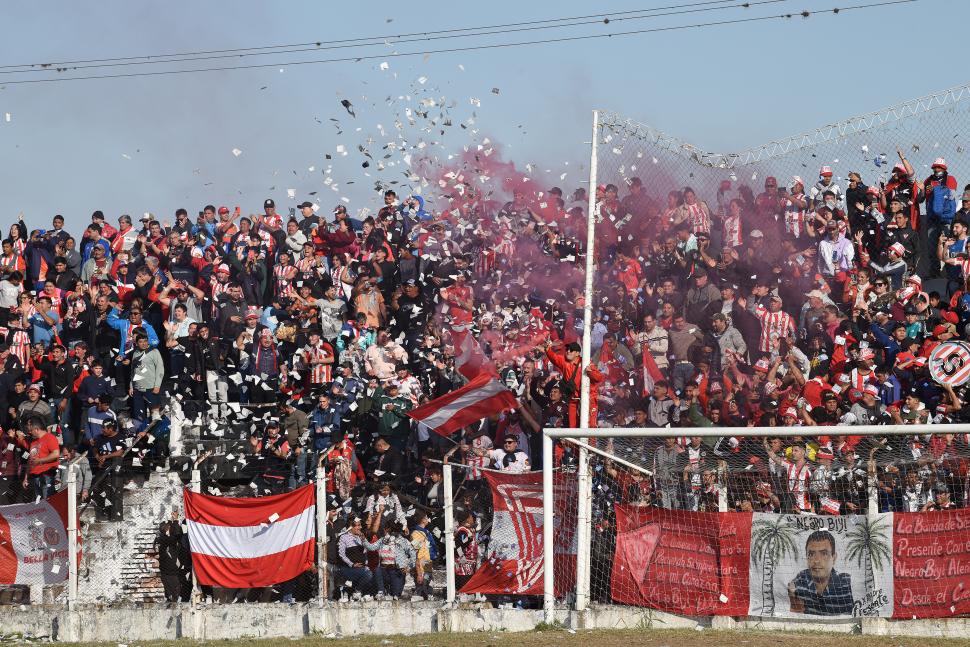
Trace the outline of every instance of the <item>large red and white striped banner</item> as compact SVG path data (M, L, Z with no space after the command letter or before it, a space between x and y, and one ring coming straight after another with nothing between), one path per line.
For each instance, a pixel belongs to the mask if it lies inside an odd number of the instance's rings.
M0 585L27 584L54 584L68 580L68 555L67 514L68 500L66 491L62 491L45 500L34 503L0 506Z
M194 571L199 584L233 588L252 588L269 586L287 581L312 568L314 564L315 520L315 487L311 484L285 494L252 498L225 498L184 491L184 504Z
M476 572L462 588L460 592L517 595L538 595L543 593L544 571L543 536L543 498L542 471L523 473L506 473L486 472L484 475L492 491L494 513L490 539L484 559ZM555 594L561 595L575 587L576 549L576 480L574 475L555 472L554 477L554 549Z
M463 427L500 412L505 409L514 409L518 405L514 395L501 383L491 375L482 373L460 388L446 394L408 412L409 416L443 436L449 436Z

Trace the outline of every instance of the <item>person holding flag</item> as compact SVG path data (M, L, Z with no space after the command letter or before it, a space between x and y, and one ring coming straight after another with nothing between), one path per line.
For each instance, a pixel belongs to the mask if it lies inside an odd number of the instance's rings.
M579 415L582 373L581 362L581 347L579 343L573 342L567 344L563 353L558 353L552 349L552 342L547 340L545 344L546 356L550 361L563 375L561 386L563 391L564 399L568 401L569 409L569 426L574 429L579 427ZM598 395L597 385L605 380L605 376L593 365L586 367L585 372L590 378L590 408L589 419L586 426L592 427L596 425L597 413L596 403Z

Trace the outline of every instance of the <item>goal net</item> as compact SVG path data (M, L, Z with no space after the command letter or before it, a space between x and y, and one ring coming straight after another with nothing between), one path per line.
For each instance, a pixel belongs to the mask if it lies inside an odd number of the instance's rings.
M970 615L970 602L963 596L970 567L970 497L968 493L969 425L916 425L910 426L638 429L632 430L555 430L556 444L590 447L591 534L589 544L577 546L577 560L589 559L589 582L577 581L578 598L587 585L591 602L644 607L686 616L817 618L887 617L908 619Z

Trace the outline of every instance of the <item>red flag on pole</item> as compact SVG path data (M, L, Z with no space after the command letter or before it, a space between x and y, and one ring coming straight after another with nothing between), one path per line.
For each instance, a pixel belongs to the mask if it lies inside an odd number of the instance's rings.
M471 380L483 373L491 375L497 375L494 365L485 356L481 349L480 345L471 332L469 326L451 326L451 333L455 351L455 365L457 372L467 379Z
M503 384L487 373L481 373L467 384L456 390L448 393L408 412L409 416L426 425L440 435L449 436L463 427L500 412L505 409L513 409L518 405L515 397Z
M662 380L663 376L654 359L647 344L645 343L642 350L643 364L643 390L642 395L646 397L650 395L656 382Z

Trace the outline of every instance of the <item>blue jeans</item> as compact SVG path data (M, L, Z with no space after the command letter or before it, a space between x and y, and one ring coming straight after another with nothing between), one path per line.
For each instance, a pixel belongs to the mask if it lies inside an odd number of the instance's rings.
M141 421L149 420L149 408L158 401L160 395L149 391L142 391L137 389L133 389L132 404L132 418Z
M343 585L345 581L349 581L352 588L363 595L370 594L373 589L373 574L367 567L349 567L345 566L340 568L339 572L340 576L339 584Z
M685 387L686 383L691 380L695 371L695 367L689 362L675 364L671 369L671 381L670 386L673 391L682 391Z
M316 453L310 453L304 447L299 454L294 454L294 461L289 478L289 485L291 490L308 483L308 474L312 476L314 472L308 468L307 462L313 459Z
M386 566L380 565L376 570L376 584L378 593L385 593L394 597L400 597L403 592L405 581L405 573L401 570L393 566Z
M35 497L42 500L46 499L54 493L54 479L55 471L52 470L47 472L35 475L31 475L29 479L34 493Z
M74 446L77 441L76 434L69 427L71 411L71 397L65 398L55 398L52 400L51 407L57 423L61 428L63 444L66 447ZM58 407L62 401L66 402L63 413L57 414Z

